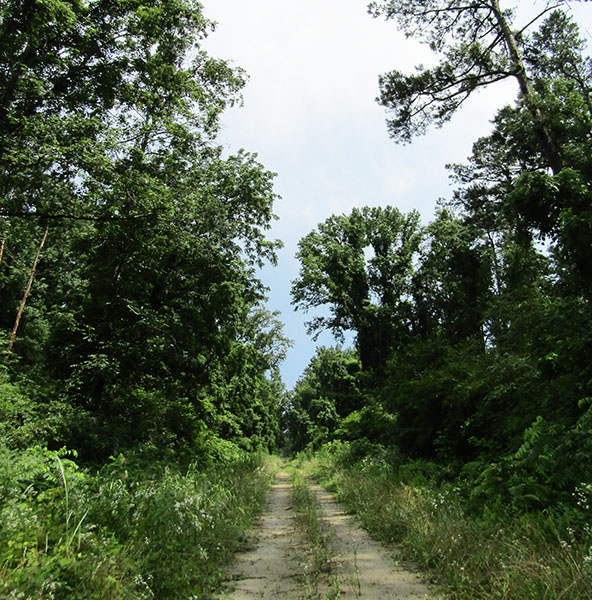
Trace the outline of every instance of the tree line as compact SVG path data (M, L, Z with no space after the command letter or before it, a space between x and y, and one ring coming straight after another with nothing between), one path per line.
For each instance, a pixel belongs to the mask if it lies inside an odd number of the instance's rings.
M328 328L339 339L349 332L355 336L354 348L320 348L292 392L285 424L294 448L317 447L333 440L347 440L361 453L376 446L394 449L405 457L447 464L452 476L472 481L471 496L501 510L579 509L579 489L590 485L592 441L591 301L592 219L591 109L592 67L582 35L563 3L547 4L529 28L517 30L512 10L502 10L497 1L465 2L438 0L422 3L393 0L370 4L372 14L395 20L404 33L426 43L440 60L434 68L419 68L411 76L395 70L380 77L380 102L388 112L388 130L396 141L407 142L433 125L442 126L475 90L504 78L515 77L520 91L515 102L496 112L491 133L475 142L467 163L448 165L456 188L451 199L440 202L432 222L422 227L418 213L403 214L395 207L356 208L349 214L330 216L299 242L300 273L292 285L293 302L298 310L322 310L307 324L312 335Z
M590 479L590 439L591 223L591 64L577 26L560 4L546 6L528 29L515 29L513 13L493 1L373 2L371 14L395 20L404 33L427 43L440 62L409 75L395 70L381 76L379 101L388 111L388 129L395 141L407 142L433 125L442 126L475 90L505 78L517 79L517 101L496 113L491 134L476 141L467 163L449 166L457 189L426 227L415 212L403 215L396 207L360 207L345 215L332 215L301 240L298 255L302 267L292 289L294 304L301 310L324 308L308 325L312 335L328 328L337 338L353 331L355 348L321 348L290 395L285 398L278 367L289 345L277 316L265 309L265 289L257 275L260 265L275 262L280 242L265 236L273 219L273 176L247 151L225 156L217 139L220 113L240 99L245 72L205 53L201 43L214 27L194 0L97 0L93 2L9 0L0 6L0 221L1 425L4 445L13 450L35 445L76 448L85 459L100 461L128 447L165 448L192 456L232 447L248 450L277 447L287 438L292 451L338 439L397 448L407 456L445 462L468 474L502 504L524 508L574 502L573 489Z
M263 263L275 263L280 242L265 235L273 220L273 175L248 151L225 155L217 139L220 113L239 100L246 73L206 53L202 42L214 27L195 0L112 0L37 2L33 0L9 0L0 6L0 349L2 383L15 392L5 396L0 413L5 441L16 448L37 444L78 449L86 459L98 460L136 444L193 452L220 439L248 450L276 445L279 433L277 396L283 393L277 367L288 345L276 315L265 309L265 289L256 273Z

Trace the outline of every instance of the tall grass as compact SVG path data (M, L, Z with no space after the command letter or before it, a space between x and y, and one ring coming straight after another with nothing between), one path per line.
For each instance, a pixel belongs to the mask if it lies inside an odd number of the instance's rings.
M270 475L260 457L243 456L205 471L195 462L185 469L164 463L144 464L135 457L119 457L98 471L82 471L66 452L56 453L36 447L19 453L0 448L0 598L29 599L141 600L155 598L160 600L217 597L215 591L221 580L224 566L241 544L253 518L262 508Z
M309 466L318 478L337 492L339 500L358 515L363 524L375 537L402 547L404 557L432 572L453 598L460 600L588 600L592 595L592 528L589 523L578 532L560 527L558 519L544 512L535 513L503 519L484 510L479 514L465 510L462 491L455 483L434 484L424 477L401 477L401 471L380 460L364 460L352 465L341 464L329 453L317 457Z

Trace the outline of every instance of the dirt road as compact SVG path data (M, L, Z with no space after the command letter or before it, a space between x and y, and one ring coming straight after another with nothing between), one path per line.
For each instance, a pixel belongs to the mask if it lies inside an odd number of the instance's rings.
M369 536L334 500L332 496L315 484L309 487L314 492L324 519L332 534L334 550L331 580L316 598L333 598L373 600L417 600L441 598L419 576L404 568L398 566L395 558ZM309 599L303 587L303 575L306 547L296 528L293 516L289 475L281 471L270 491L267 509L254 532L252 549L239 556L231 572L232 589L225 598L232 600L272 599L289 600Z

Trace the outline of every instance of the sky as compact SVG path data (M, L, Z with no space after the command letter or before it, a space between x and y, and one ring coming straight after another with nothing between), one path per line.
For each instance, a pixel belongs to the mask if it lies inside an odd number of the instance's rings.
M269 289L268 309L280 311L285 335L294 342L281 369L283 382L291 389L320 345L330 346L336 343L329 333L323 333L315 343L306 332L305 323L318 313L295 312L290 297L291 281L298 277L299 263L295 257L299 240L332 214L347 214L355 207L392 205L404 212L418 210L425 224L432 220L438 198L450 198L452 190L445 164L465 162L475 141L491 131L491 121L497 110L517 97L517 85L511 80L494 85L471 98L451 122L406 145L397 145L388 137L384 110L376 101L379 75L393 69L409 72L418 64L430 65L435 59L426 48L399 33L394 22L374 19L367 12L367 0L203 0L205 15L218 24L204 45L210 54L246 69L249 79L243 92L244 106L229 109L223 116L219 141L232 153L241 148L256 154L265 168L276 173L275 190L281 197L274 206L278 219L268 233L269 239L281 239L285 245L278 255L278 266L264 268L260 278ZM572 12L589 41L592 28L592 3L572 3ZM521 10L543 10L545 3L541 0L521 1Z

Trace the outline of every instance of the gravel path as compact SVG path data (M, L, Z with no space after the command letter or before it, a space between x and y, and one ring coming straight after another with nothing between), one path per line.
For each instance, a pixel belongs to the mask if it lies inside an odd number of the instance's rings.
M291 514L291 490L288 473L280 472L277 477L276 483L271 486L267 508L254 532L253 542L256 546L238 557L232 569L231 577L234 581L234 592L229 596L232 600L269 599L298 599L298 576L301 571L298 557L299 549L294 542L294 526Z
M302 586L302 574L305 549L295 527L293 518L289 475L282 470L270 490L267 508L253 534L253 548L238 557L231 571L232 590L226 598L230 600L274 599L283 600L302 600L305 596ZM333 497L319 486L311 485L325 520L329 526L333 540L335 552L333 559L333 580L337 577L339 584L339 598L344 600L358 598L365 600L420 600L441 598L417 574L397 565L396 559L366 533L335 501ZM325 592L328 597L334 598L335 588L328 583L326 590L321 589L320 600Z

